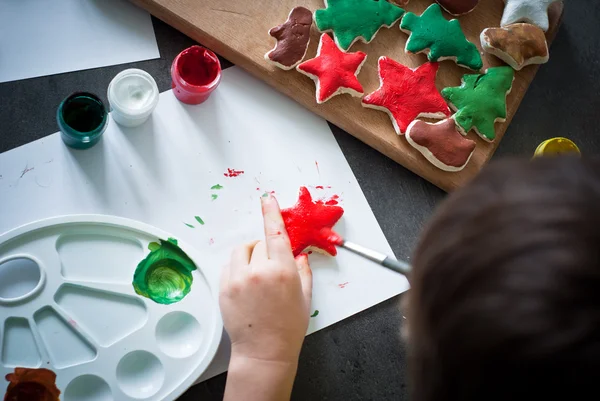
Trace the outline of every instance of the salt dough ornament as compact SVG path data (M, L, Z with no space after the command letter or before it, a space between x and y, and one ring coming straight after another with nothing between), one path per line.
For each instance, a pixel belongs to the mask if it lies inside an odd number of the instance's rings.
M277 40L275 47L265 54L264 58L278 67L285 70L289 70L297 66L304 58L309 45L310 35L310 30L312 23L312 12L306 8L302 7L295 7L291 11L285 23L269 29L269 35Z
M459 21L455 19L449 21L445 19L439 4L432 4L419 16L410 12L405 14L400 24L400 29L410 35L404 50L408 53L428 52L428 60L433 61L440 61L448 59L454 60L457 64L477 71L482 68L483 62L480 54L476 46L467 40L461 28Z
M468 13L472 11L478 4L480 0L436 0L439 5L450 14L456 16L460 16Z
M430 162L435 166L444 171L455 172L463 170L468 163L473 153L476 146L475 142L466 138L458 132L455 121L450 118L434 124L418 120L413 121L407 129L406 134L407 142L416 149Z
M461 132L465 134L472 129L486 141L493 141L495 137L495 122L504 122L507 116L506 101L506 96L510 93L514 76L514 70L507 66L489 68L484 74L467 74L463 76L461 87L447 87L442 90L442 95L449 103L452 109L457 110L454 118Z
M360 39L364 42L369 43L374 37L380 28L384 26L388 28L401 18L404 13L403 9L385 0L325 0L325 9L316 10L314 14L314 18L317 28L322 32L332 32L336 43L344 50L347 51L355 41Z
M518 23L499 28L488 28L482 31L480 38L482 48L486 51L502 60L516 70L520 70L527 65L536 64L545 64L549 59L549 53L546 39L543 30L535 25L524 23Z
M439 63L426 63L415 69L407 67L387 57L383 56L378 59L378 69L380 84L378 89L364 97L361 103L365 107L387 112L391 119L395 130L398 135L403 134L410 123L419 117L442 119L450 116L451 112L435 85L435 79L439 67Z
M545 32L549 30L549 25L548 10L552 4L561 0L505 0L505 7L501 21L501 27L520 22L530 23L539 27Z
M281 210L281 212L290 241L292 250L294 257L309 249L322 252L334 256L337 254L336 247L320 232L325 228L331 229L343 215L344 211L342 207L333 205L327 205L322 202L314 202L310 193L306 187L300 187L300 191L298 201L293 207Z
M296 67L299 72L308 76L316 82L316 101L320 104L341 93L347 93L353 96L360 97L363 93L363 89L357 77L364 62L367 56L364 52L347 53L342 51L327 34L322 34L317 52L317 56L300 64Z

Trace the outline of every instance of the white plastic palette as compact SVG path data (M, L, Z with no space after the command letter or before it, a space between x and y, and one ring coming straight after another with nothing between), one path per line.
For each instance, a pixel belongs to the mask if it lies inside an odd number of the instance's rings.
M197 264L190 293L178 303L162 305L136 294L132 285L133 274L139 262L147 256L149 243L167 239L169 235L145 224L122 218L94 215L61 217L44 220L18 228L0 237L0 381L16 367L48 368L57 374L56 384L64 401L85 400L103 401L114 400L175 400L205 371L215 354L221 337L222 325L215 292L203 272L202 259L194 249L179 243L180 248ZM8 383L0 382L0 395L4 394Z

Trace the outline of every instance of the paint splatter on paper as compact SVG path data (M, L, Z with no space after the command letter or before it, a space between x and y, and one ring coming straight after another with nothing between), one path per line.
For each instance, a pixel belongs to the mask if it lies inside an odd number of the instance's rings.
M213 201L217 199L218 197L218 195L216 194L211 194L211 198Z
M176 239L170 238L166 241L160 240L160 244L152 243L151 251L146 258L139 263L135 271L132 284L136 293L152 300L157 303L166 305L181 301L186 295L190 292L193 280L192 272L196 269L196 265L179 247Z
M244 171L242 170L237 170L229 168L228 167L227 172L224 173L225 178L226 177L237 177L242 174L244 174Z
M208 242L209 245L213 245L214 243L214 239L212 238L210 238Z
M191 224L187 223L184 222L185 225L190 228L195 228L195 226Z
M205 223L202 218L201 218L198 216L194 216L195 219L199 224L204 225Z
M5 378L9 383L4 397L4 401L19 401L23 400L32 401L59 401L60 391L56 385L56 374L50 370L45 368L35 369L24 368L16 367L13 373L7 374Z
M214 185L209 189L214 190L219 190L224 188L223 186L219 184L216 184Z
M26 165L21 174L19 178L20 179L26 174L31 171L35 169L35 167L28 168L28 165Z
M313 318L317 316L318 316L319 312L319 310L315 310L311 316L309 317Z
M343 282L345 283L338 284L338 287L342 289L346 287L349 283L350 282Z

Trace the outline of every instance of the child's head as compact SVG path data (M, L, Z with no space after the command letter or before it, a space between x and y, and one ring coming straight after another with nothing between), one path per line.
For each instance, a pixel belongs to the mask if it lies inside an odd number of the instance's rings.
M468 186L451 195L436 214L424 233L413 259L412 288L408 294L409 350L413 401L473 400L482 401L557 398L565 395L568 399L586 389L596 389L600 384L600 163L565 157L547 159L499 162L487 168Z

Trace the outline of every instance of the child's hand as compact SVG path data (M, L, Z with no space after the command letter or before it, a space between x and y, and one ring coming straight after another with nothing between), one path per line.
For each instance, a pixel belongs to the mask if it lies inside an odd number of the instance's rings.
M307 255L303 254L294 259L288 237L277 201L271 196L261 198L266 241L255 242L238 247L233 252L230 264L224 268L221 280L220 305L225 327L232 343L232 364L242 359L258 364L263 363L296 366L302 344L308 327L310 306L312 294L312 273L308 263Z

